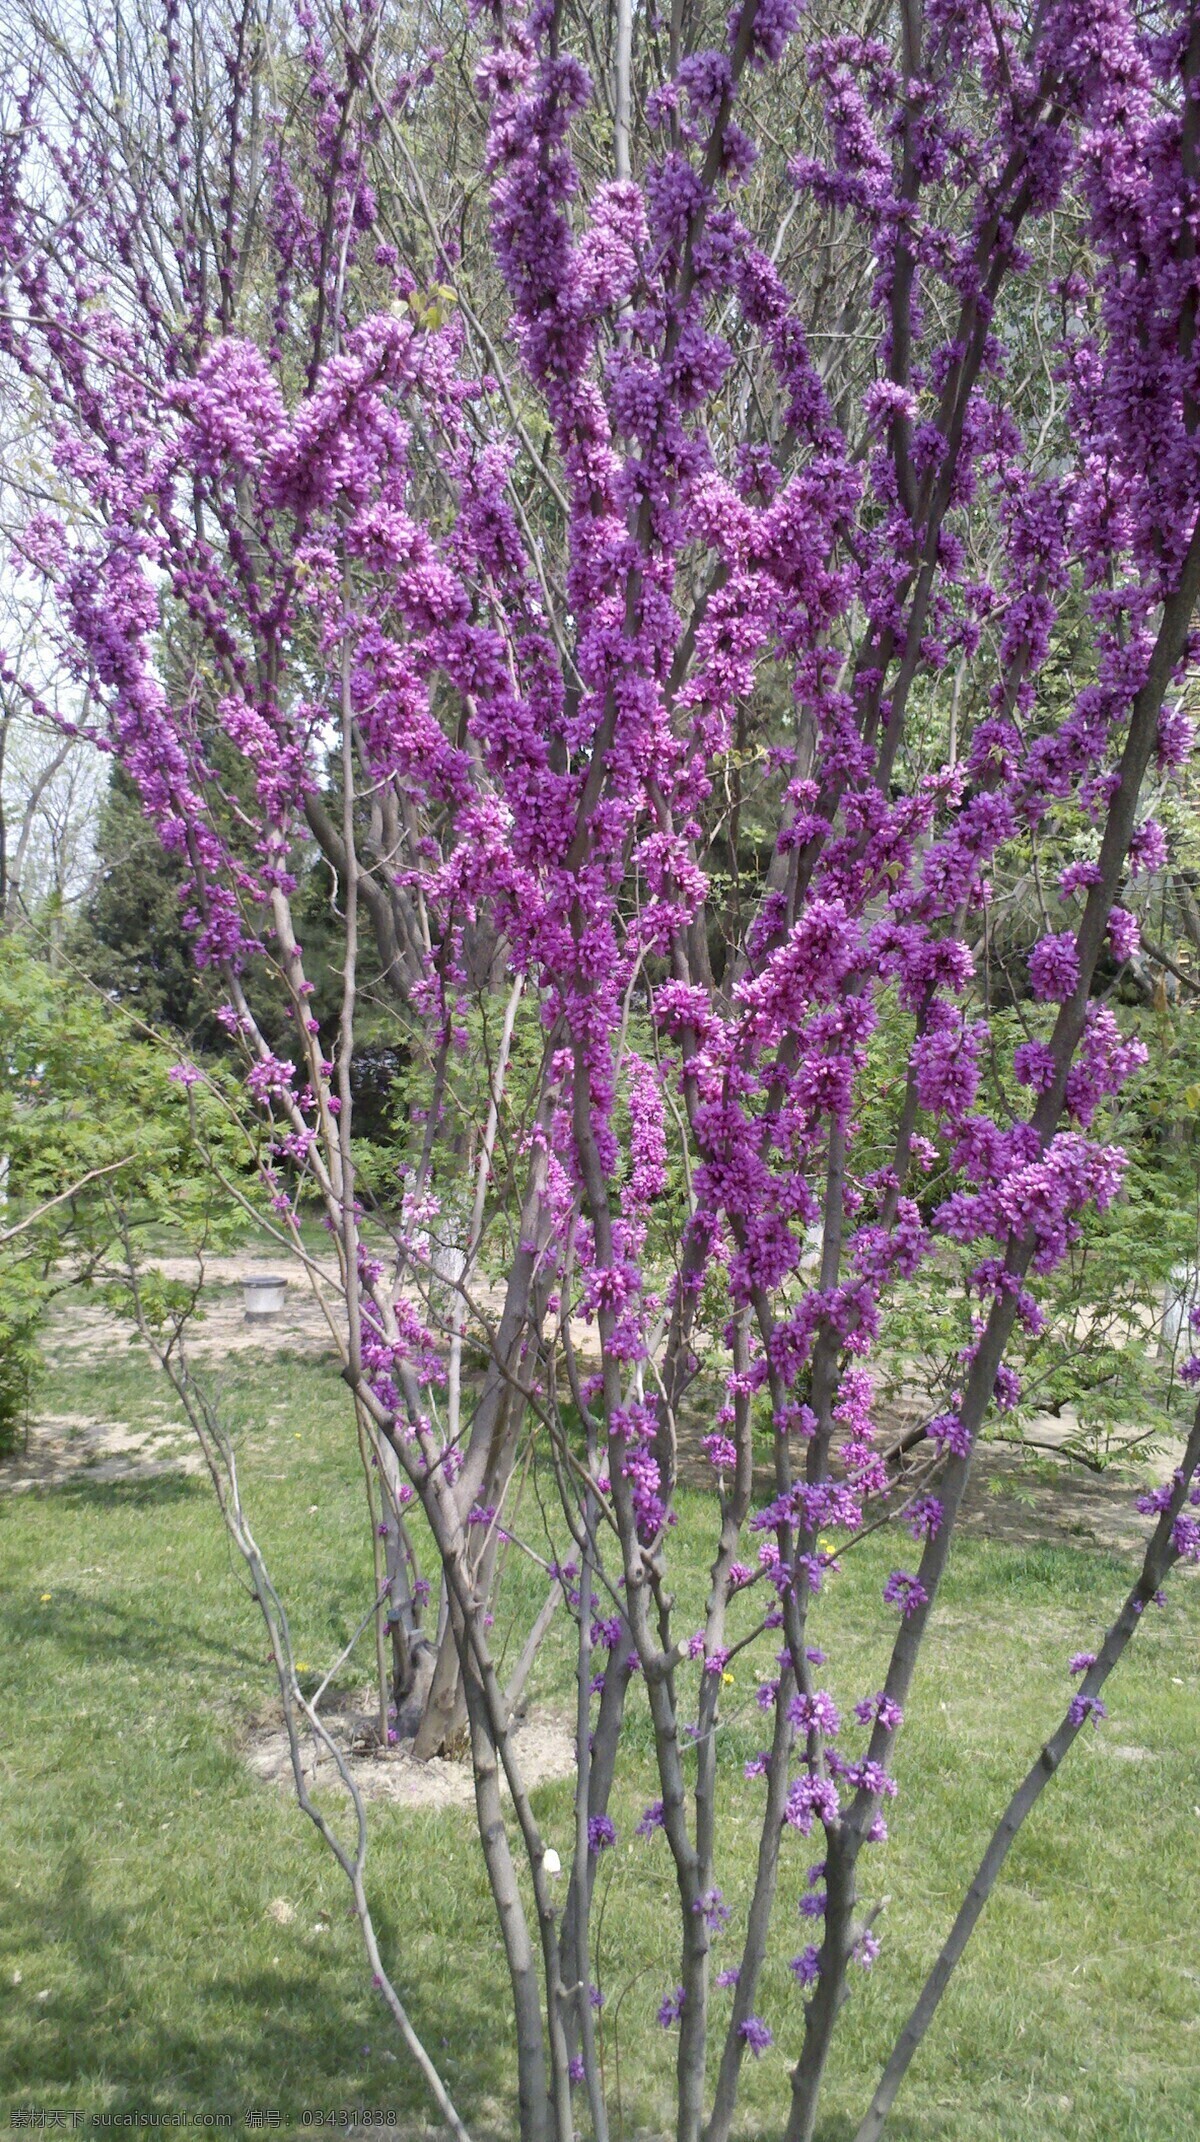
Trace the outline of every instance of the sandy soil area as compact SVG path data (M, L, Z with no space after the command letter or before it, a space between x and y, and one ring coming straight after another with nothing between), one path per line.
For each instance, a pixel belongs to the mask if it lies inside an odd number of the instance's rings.
M380 1751L376 1744L377 1711L369 1686L343 1699L330 1695L321 1706L321 1717L365 1800L388 1800L411 1808L472 1807L475 1801L470 1760L416 1762L405 1746ZM533 1711L518 1727L513 1738L523 1777L529 1788L570 1776L575 1768L573 1731L568 1720L555 1714ZM245 1762L254 1775L289 1794L295 1789L289 1746L281 1709L250 1726L241 1744ZM346 1794L335 1760L306 1726L302 1741L303 1770L308 1785Z
M333 1360L339 1307L334 1261L321 1260L314 1280L297 1261L239 1256L214 1256L205 1262L200 1316L188 1341L197 1361L212 1369L251 1352ZM988 1448L976 1466L962 1521L970 1530L1016 1541L1073 1538L1106 1548L1131 1549L1144 1535L1145 1525L1132 1510L1133 1488L1128 1475L1091 1474L1077 1464L1055 1463L1031 1473L1017 1454ZM116 1418L46 1412L31 1419L25 1450L0 1463L0 1492L22 1492L85 1476L92 1481L138 1480L166 1472L196 1473L204 1466L188 1430L178 1425L165 1395L161 1419L134 1425ZM81 1367L97 1363L130 1345L129 1326L98 1300L66 1300L53 1318L46 1342L59 1359ZM270 1318L247 1318L243 1307L242 1280L274 1271L287 1272L289 1282L282 1311ZM680 1472L688 1485L709 1487L713 1478L700 1443L708 1423L697 1420L681 1433ZM1073 1425L1065 1409L1062 1418L1039 1417L1030 1434L1051 1447L1067 1438ZM166 1278L194 1284L199 1276L193 1259L166 1256L154 1264ZM898 1432L921 1415L916 1397L883 1425ZM1150 1463L1155 1476L1166 1480L1177 1457L1169 1450ZM594 1333L582 1326L573 1336L582 1353L594 1347ZM756 1484L768 1498L772 1489L767 1465ZM488 1311L498 1313L499 1301L484 1297Z

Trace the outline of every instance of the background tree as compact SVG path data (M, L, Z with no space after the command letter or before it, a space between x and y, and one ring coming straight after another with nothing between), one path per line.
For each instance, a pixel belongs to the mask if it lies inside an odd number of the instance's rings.
M74 957L103 991L154 1026L195 1036L199 1046L213 1037L200 1031L203 1017L203 977L198 973L182 920L182 869L171 864L152 828L147 824L130 778L117 766L99 812L96 834L96 859L93 888L81 914L71 947Z
M196 1289L168 1284L143 1273L142 1242L168 1220L182 1247L213 1252L229 1242L239 1219L221 1179L253 1183L254 1151L228 1101L215 1093L189 1105L180 1086L170 1078L170 1058L68 970L52 971L25 939L10 931L0 937L0 1146L6 1160L5 1198L0 1210L0 1455L18 1446L42 1363L40 1329L53 1302L77 1286L111 1293L128 1285L131 1265L144 1298L162 1310L191 1311Z

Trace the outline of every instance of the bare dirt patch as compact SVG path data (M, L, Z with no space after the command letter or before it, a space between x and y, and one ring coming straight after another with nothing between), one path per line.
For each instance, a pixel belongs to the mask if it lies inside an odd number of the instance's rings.
M198 1312L188 1328L189 1351L208 1365L251 1351L321 1355L335 1349L328 1316L338 1317L338 1303L332 1266L312 1282L301 1264L288 1258L264 1260L246 1256L214 1256L200 1265L190 1257L163 1257L152 1260L153 1270L166 1279L199 1288ZM56 1350L67 1359L92 1361L129 1340L129 1324L97 1300L68 1300L60 1306L50 1326ZM246 1317L243 1301L242 1281L275 1273L288 1277L283 1309L269 1317Z
M1156 1481L1168 1479L1178 1455L1173 1451L1151 1462L1139 1476L1123 1466L1095 1474L1066 1459L1042 1461L1034 1474L1018 1454L985 1447L975 1464L959 1520L965 1533L1016 1546L1073 1545L1126 1555L1144 1547L1152 1523L1135 1510L1135 1497L1146 1487L1148 1474Z
M295 1257L241 1253L204 1259L166 1256L150 1260L163 1277L199 1288L200 1317L191 1326L188 1345L196 1360L210 1370L253 1354L332 1359L342 1306L333 1258L316 1259L308 1269ZM1046 1449L1032 1466L1021 1454L985 1444L976 1461L961 1521L969 1532L1016 1545L1068 1544L1128 1553L1145 1539L1146 1524L1132 1508L1139 1481L1127 1467L1096 1475ZM185 1429L163 1422L135 1425L118 1420L46 1414L32 1420L25 1450L0 1464L0 1492L48 1486L72 1479L134 1480L172 1471L195 1473L203 1464ZM74 1366L94 1367L130 1343L129 1325L97 1299L63 1299L47 1332L51 1351ZM716 1483L701 1442L712 1425L710 1409L701 1402L680 1423L679 1474L685 1486L710 1492ZM268 1319L245 1316L242 1282L271 1272L288 1276L283 1310ZM928 1407L915 1389L892 1400L879 1420L882 1443L888 1444L928 1418ZM1045 1447L1067 1437L1072 1425L1066 1408L1062 1418L1040 1417L1030 1432ZM770 1455L765 1450L755 1473L755 1500L769 1502L775 1490ZM1178 1453L1171 1448L1144 1469L1156 1480L1168 1479ZM581 1325L571 1334L581 1355L595 1350L595 1329Z
M31 1422L24 1448L0 1463L0 1492L16 1493L82 1479L95 1482L147 1479L174 1472L192 1474L203 1471L203 1460L188 1432L166 1423L135 1428L120 1420L96 1420L73 1414L44 1414Z
M1077 1426L1067 1407L1060 1416L1038 1415L1029 1426L1030 1444L1023 1449L1002 1447L985 1440L976 1455L959 1522L968 1533L1017 1546L1076 1544L1125 1554L1145 1544L1150 1525L1133 1507L1140 1488L1168 1481L1183 1449L1181 1440L1140 1461L1094 1472L1060 1450ZM712 1415L698 1410L680 1423L678 1459L680 1482L692 1489L711 1492L716 1481L701 1442L712 1426ZM888 1449L929 1421L930 1405L915 1392L878 1404L874 1412L881 1448ZM769 1452L760 1453L754 1474L754 1501L765 1505L776 1495L775 1476ZM930 1447L926 1441L913 1447L909 1462L926 1463Z
M370 1688L349 1696L326 1698L320 1714L364 1800L386 1800L416 1809L440 1809L451 1806L473 1807L475 1797L470 1759L416 1761L405 1745L383 1750L376 1745L377 1709L373 1708ZM533 1712L515 1728L514 1741L525 1784L530 1789L571 1776L575 1768L574 1736L567 1719L549 1711ZM249 1726L242 1743L242 1755L252 1775L288 1794L294 1790L290 1746L280 1711ZM301 1743L306 1784L345 1795L346 1790L333 1757L306 1726Z
M209 1369L248 1353L305 1355L315 1359L334 1351L326 1307L337 1316L332 1274L319 1278L315 1291L302 1267L240 1256L206 1259L200 1298L201 1313L189 1330L189 1352ZM50 1487L82 1478L96 1482L148 1479L168 1473L201 1474L205 1466L189 1429L165 1420L135 1425L116 1418L95 1419L83 1414L37 1413L31 1419L21 1449L0 1461L0 1493ZM46 1326L46 1349L63 1365L93 1369L138 1342L128 1323L96 1298L61 1299ZM241 1282L256 1273L287 1269L289 1282L283 1310L271 1318L246 1318ZM167 1278L195 1286L202 1275L194 1258L155 1259L154 1268Z

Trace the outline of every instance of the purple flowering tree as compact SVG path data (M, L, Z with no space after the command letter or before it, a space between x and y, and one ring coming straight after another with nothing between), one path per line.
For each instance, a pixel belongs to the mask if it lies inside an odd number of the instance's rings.
M569 2142L579 2084L596 2138L608 2133L592 2001L590 1904L633 1709L649 1710L659 1785L642 1827L665 1832L679 1900L679 1976L659 2015L676 2034L679 2142L725 2142L745 2061L781 2036L793 2050L781 2131L807 2142L851 1968L877 1955L870 1853L896 1789L888 1767L985 1422L1017 1398L1008 1342L1039 1325L1038 1285L1122 1182L1104 1108L1139 1060L1096 982L1137 950L1126 879L1161 860L1162 835L1139 804L1149 770L1181 766L1192 740L1180 703L1200 585L1196 219L1200 209L1200 10L1169 4L1144 21L1124 0L905 0L853 32L779 0L602 19L499 1L467 29L486 138L487 269L474 283L422 151L438 63L401 64L402 28L376 0L298 11L280 34L247 3L198 51L195 17L167 0L142 52L143 136L104 122L104 46L13 71L0 188L0 354L49 441L54 475L20 530L21 569L52 611L83 728L118 758L187 879L188 920L270 1142L263 1172L282 1234L315 1197L339 1260L344 1375L380 1488L381 1568L401 1725L424 1754L468 1733L482 1845L513 1987L522 2142ZM564 1596L578 1630L576 1851L564 1908L551 1887L492 1636L492 1599L524 1450L559 1486L561 1545L524 1660ZM1194 1427L1113 1625L1003 1819L859 2132L875 2137L1022 1820L1080 1730L1103 1717L1102 1687L1173 1564L1200 1554ZM1088 827L1028 956L1028 1032L998 1088L972 953L1003 853L1070 807ZM950 1252L963 1280L964 1345L900 1464L876 1414L888 1300L899 1283L943 1284ZM806 1623L852 1544L890 1519L914 1542L881 1588L887 1674L841 1718ZM355 1134L354 1062L365 993L392 1018L420 1104L389 1186ZM681 1442L698 1422L713 1481L704 1624L680 1629L671 1575ZM734 1966L710 1970L723 1903L716 1812L725 1793L760 1796L758 1856ZM331 881L344 994L334 1033L315 1019L297 901L317 854ZM762 1659L767 1745L741 1781L718 1773L716 1733L733 1655ZM793 1961L795 2009L768 2023L757 2004L777 1903L797 1893L814 1938ZM300 1701L277 1596L233 1487L225 1512L254 1572L286 1696ZM880 1139L871 1047L884 1020L901 1041ZM772 122L792 97L802 147L785 162ZM387 1979L388 1998L444 2109L448 2100ZM343 1855L380 1983L358 1855ZM797 1886L789 1830L819 1855ZM454 1101L481 1062L472 1111Z

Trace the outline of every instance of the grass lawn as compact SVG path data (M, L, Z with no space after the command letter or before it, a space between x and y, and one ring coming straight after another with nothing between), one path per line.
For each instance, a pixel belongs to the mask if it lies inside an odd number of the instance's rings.
M240 2132L247 2108L278 2108L283 2131L298 2132L306 2109L387 2106L418 2131L426 2103L369 1985L341 1879L303 1816L242 1766L238 1736L275 1693L262 1630L203 1479L94 1482L83 1476L55 1488L0 1499L0 2120L27 2102L69 2111L228 2114ZM1109 1689L1110 1721L1082 1737L1024 1832L891 2121L898 2142L1197 2142L1200 2119L1200 1583L1188 1572L1146 1623ZM968 1539L957 1549L900 1742L891 1840L863 1862L864 1891L890 1894L879 1964L853 1987L830 2076L821 2142L845 2142L1006 1795L1065 1703L1068 1653L1091 1646L1125 1589L1126 1565L1083 1542ZM373 1804L370 1888L389 1965L464 2114L482 2134L513 2135L507 1982L470 1815ZM290 1610L299 1657L323 1666L352 1632L371 1584L359 1462L342 1389L331 1367L308 1358L249 1354L229 1369L222 1408L240 1446L246 1506ZM615 2142L664 2131L674 2047L655 2010L676 1979L670 1861L664 1838L634 1839L635 1820L656 1792L649 1732L636 1688L629 1742L639 1771L613 1809L620 1842L602 1861L596 1939ZM813 1848L787 1834L777 1945L758 2004L777 2042L745 2075L740 2135L777 2136L801 2015L786 1961L807 1939L794 1907ZM878 1685L887 1628L877 1603L890 1548L872 1541L850 1558L816 1630L830 1642L829 1686L846 1703ZM749 1678L731 1690L725 1731L724 1888L735 1913L748 1892L760 1788L741 1773L763 1736ZM94 1374L64 1366L42 1398L48 1410L78 1414L99 1406L133 1425L163 1417L168 1394L139 1357L118 1346ZM566 1708L570 1668L565 1620L543 1655L537 1699ZM546 1785L535 1801L549 1841L568 1856L570 1787ZM681 1551L707 1513L694 1497L683 1506ZM526 1609L536 1595L522 1567L508 1595ZM282 1898L295 1914L281 1925L269 1908Z

